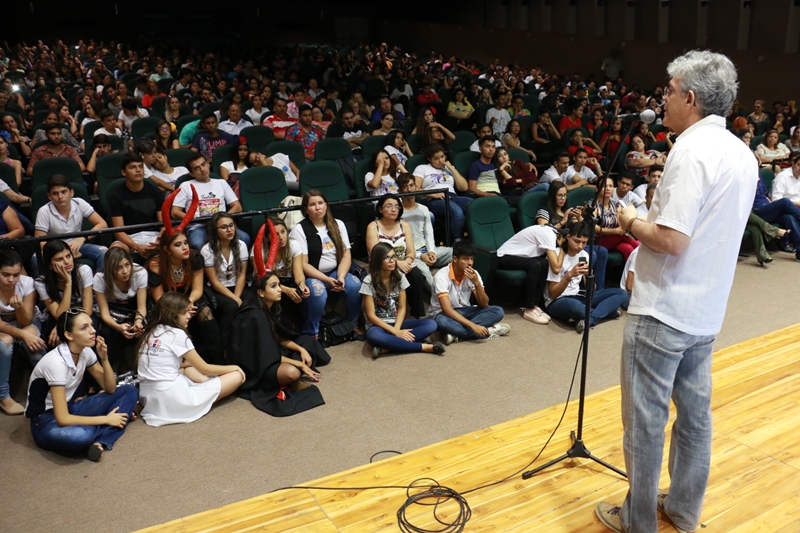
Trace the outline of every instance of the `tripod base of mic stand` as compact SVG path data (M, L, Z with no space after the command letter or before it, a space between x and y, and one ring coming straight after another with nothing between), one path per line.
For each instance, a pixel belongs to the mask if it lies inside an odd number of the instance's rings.
M585 446L582 439L576 439L576 435L573 430L570 435L573 442L572 447L563 455L543 465L522 474L522 478L527 480L539 472L548 468L564 460L572 458L581 458L590 459L622 476L628 478L625 472L592 455L590 451Z

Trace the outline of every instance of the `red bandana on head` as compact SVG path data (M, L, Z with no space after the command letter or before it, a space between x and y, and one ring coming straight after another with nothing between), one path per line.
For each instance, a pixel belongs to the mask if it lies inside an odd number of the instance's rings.
M177 231L183 232L188 224L193 219L199 203L197 193L194 185L190 185L192 192L192 199L189 207L183 219L177 228L173 228L172 224L171 211L174 200L181 189L175 189L165 200L162 206L162 219L164 226L166 236L172 236Z

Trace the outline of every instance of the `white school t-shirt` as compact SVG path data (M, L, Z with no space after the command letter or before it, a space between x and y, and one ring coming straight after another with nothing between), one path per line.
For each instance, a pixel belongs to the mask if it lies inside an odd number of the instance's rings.
M78 270L77 279L78 277L79 291L80 294L86 287L92 287L93 281L92 269L88 265L75 263L75 266ZM48 295L45 283L43 277L35 279L34 285L39 297L43 302L47 299L60 302L63 297L63 292L59 290L59 294L54 296ZM82 306L81 297L78 296L77 302L72 302Z
M398 187L394 177L389 174L387 174L381 177L381 182L378 187L374 188L370 185L371 180L373 179L375 175L372 171L365 175L365 185L370 195L378 197L389 193L394 194L398 193Z
M585 258L588 263L589 258L588 253L584 250L573 256L566 254L564 256L561 269L558 273L553 273L552 268L548 268L547 282L559 282L563 279L565 275L577 265L581 257ZM578 295L580 292L580 284L583 276L576 276L571 279L568 285L559 297ZM549 305L554 299L550 297L549 290L549 283L548 283L545 289L544 295L546 305Z
M674 256L658 253L643 244L636 265L637 276L628 312L637 315L649 315L682 332L697 336L716 335L721 328L733 279L743 232L754 201L758 176L758 163L747 146L725 128L725 118L715 115L710 115L686 129L678 138L671 151L653 199L647 221L676 230L690 237L688 246L682 254Z
M280 153L276 153L269 157L273 162L272 166L280 169L284 173L285 181L288 183L295 183L299 180L290 167L290 158L286 154Z
M81 231L83 220L85 218L89 218L95 211L91 205L81 198L72 198L70 202L70 210L67 220L62 216L52 201L43 206L37 213L35 224L35 229L41 231L47 235L56 235L77 232ZM61 239L67 243L72 242L75 238Z
M456 194L454 189L455 181L450 171L446 166L442 169L437 169L429 164L424 164L416 167L413 173L414 177L420 177L422 181L421 189L425 190L447 188L451 194Z
M465 275L460 282L452 278L453 273L451 265L441 269L434 275L431 299L431 303L427 316L434 317L443 311L439 299L445 295L449 296L450 302L453 309L456 309L471 306L470 298L476 287L474 283ZM476 272L479 281L482 287L484 285L480 274Z
M561 181L565 183L567 182L566 177L566 170L562 175L558 173L554 166L551 165L547 170L543 172L540 178L540 183L550 183L554 181Z
M635 263L638 252L640 247L636 247L631 253L628 258L624 267L620 283L620 288L627 291L627 279L629 273L635 273Z
M35 290L33 278L21 274L14 289L14 293L22 300ZM7 322L16 322L16 311L13 307L0 301L0 320ZM34 307L35 314L38 315L38 308Z
M320 258L320 262L317 268L320 272L325 273L330 272L336 269L338 265L336 258L336 248L334 243L329 236L327 228L325 225L318 227L315 226L322 242L322 253ZM297 224L290 233L290 238L296 243L297 248L292 247L294 256L303 255L308 255L308 245L306 236L301 225ZM335 219L338 226L345 249L349 249L350 245L347 230L344 224L341 220Z
M577 175L582 178L591 183L593 183L597 180L597 176L595 172L587 166L583 167L580 172L575 170L574 165L570 165L562 176L562 180L565 183L572 183L575 175Z
M178 379L180 367L184 355L195 348L186 332L179 328L159 324L140 348L138 360L138 376L143 381L159 381L172 382Z
M72 399L83 379L86 368L90 367L98 362L97 356L91 348L85 348L81 351L76 364L66 343L62 343L53 350L45 354L34 368L29 381L28 394L27 416L34 416L53 409L52 395L49 387L58 386L64 386L67 403ZM38 380L44 380L46 387L41 385L34 385Z
M136 297L138 290L148 288L148 275L146 270L141 267L135 268L130 287L126 293L122 293L116 284L113 284L113 295L105 295L106 285L103 272L99 272L94 276L93 285L94 291L104 295L109 302L118 303L125 303L130 299Z
M164 173L156 169L149 169L145 165L145 178L151 177L155 177L168 184L173 186L179 178L189 173L188 169L184 166L174 167L171 173L169 174Z
M229 204L240 201L226 181L212 178L207 182L200 182L194 179L183 182L175 199L174 205L183 207L185 211L191 205L192 194L191 185L194 185L198 195L199 201L197 210L194 218L209 217L219 212L227 210Z
M223 256L216 273L219 281L223 286L231 288L236 286L238 278L238 273L235 268L235 261L232 254L227 258ZM208 268L215 266L214 254L210 247L210 244L205 243L200 252L204 260L204 266ZM238 243L240 262L241 260L245 265L248 259L248 254L246 246L240 239Z
M557 243L556 232L553 227L546 225L535 225L524 228L513 236L500 247L497 251L497 256L502 257L508 255L531 258L543 256L549 250L558 250Z
M408 158L405 153L401 151L393 146L385 146L384 149L390 156L395 155L401 165L404 165Z
M612 196L612 202L616 201L618 203L623 207L631 204L638 208L641 205L645 203L644 199L636 194L632 191L630 191L623 197L619 197L615 187Z

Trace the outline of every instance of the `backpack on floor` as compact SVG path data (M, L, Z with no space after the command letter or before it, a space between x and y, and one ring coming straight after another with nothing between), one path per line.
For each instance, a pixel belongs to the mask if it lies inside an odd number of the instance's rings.
M335 312L329 312L321 318L319 329L319 340L325 347L337 345L354 340L354 325L347 319Z

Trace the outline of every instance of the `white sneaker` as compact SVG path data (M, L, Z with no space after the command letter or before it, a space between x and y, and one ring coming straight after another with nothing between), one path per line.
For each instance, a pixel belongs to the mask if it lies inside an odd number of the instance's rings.
M504 323L498 323L488 328L487 328L491 337L500 336L505 336L509 334L511 329L509 325Z
M545 311L538 307L534 307L534 311L538 311L540 314L542 316L548 320L548 321L551 320L551 316L546 313Z
M550 320L537 309L535 308L533 309L528 309L523 312L523 317L524 319L534 323L544 325L548 324Z
M457 340L454 336L448 333L443 333L442 336L442 342L447 346L448 346L452 343Z

